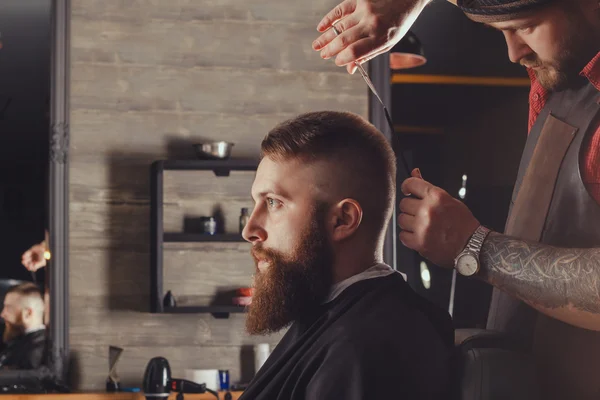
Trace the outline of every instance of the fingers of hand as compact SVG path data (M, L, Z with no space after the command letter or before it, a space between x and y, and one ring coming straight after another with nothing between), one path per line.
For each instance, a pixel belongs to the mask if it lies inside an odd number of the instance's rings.
M417 199L413 198L406 197L401 200L399 204L399 208L403 214L404 213L414 216L418 215L420 209L422 205L422 201Z
M30 271L34 272L43 267L46 265L46 260L44 259L40 260L31 261L25 265L25 268Z
M345 49L350 45L356 42L362 38L362 34L358 27L353 27L345 31L344 31L334 38L326 47L321 50L321 58L328 59L338 54Z
M403 182L401 186L401 192L407 196L411 194L417 197L422 199L426 197L434 186L430 183L426 181L421 178L414 177L410 177Z
M356 8L356 0L345 0L337 6L324 16L317 26L317 30L320 32L324 32L331 27L333 23L345 17L354 12Z
M411 173L411 176L414 177L423 179L422 175L419 168L415 168Z
M31 260L23 260L22 263L25 268L30 271L33 269L33 264Z
M374 58L373 49L379 48L379 42L381 41L371 37L367 37L364 33L361 40L360 38L354 42L349 44L341 51L337 55L335 62L336 65L343 66L357 61L367 57ZM355 29L359 28L358 25Z
M398 224L402 230L408 231L414 233L416 228L417 222L416 218L414 216L407 214L403 213L398 216Z
M31 262L32 256L31 252L30 251L26 251L28 252L23 253L22 258L22 262L25 266L25 264Z
M333 30L334 29L330 29L326 31L314 41L313 41L312 45L313 49L317 51L321 50L327 46L330 42L334 40L337 36Z

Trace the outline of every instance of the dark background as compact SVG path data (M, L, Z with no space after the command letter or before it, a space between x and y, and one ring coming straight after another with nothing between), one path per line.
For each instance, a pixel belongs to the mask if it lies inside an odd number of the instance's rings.
M452 84L403 84L392 85L392 116L394 124L405 126L399 133L406 153L412 161L412 166L420 168L424 178L456 197L461 186L463 173L468 175L466 203L481 223L497 231L503 231L521 153L527 136L528 98L529 87L523 86L495 86ZM505 42L502 34L492 29L468 20L456 7L443 0L429 5L411 29L421 40L428 62L424 66L400 72L404 74L528 78L525 69L509 61ZM458 276L456 289L454 318L456 327L483 327L487 314L492 287L479 281ZM411 286L444 309L448 309L452 272L428 263L431 274L431 288L426 290L421 281L419 265L423 259L415 252L409 251L400 244L398 269L407 273ZM419 132L417 128L427 128L428 133ZM411 126L415 126L415 132L411 132Z
M0 278L32 280L32 276L20 263L22 253L34 244L43 241L46 224L49 132L50 57L50 0L1 0L0 5L0 38L2 46L0 50L0 255ZM43 280L44 270L37 271L37 281Z

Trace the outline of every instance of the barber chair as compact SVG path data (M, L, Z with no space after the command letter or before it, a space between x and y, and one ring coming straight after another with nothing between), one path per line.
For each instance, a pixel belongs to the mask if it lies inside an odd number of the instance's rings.
M455 345L457 361L456 394L455 399L460 400L540 400L535 364L532 356L522 344L500 332L476 329L456 329L455 334Z

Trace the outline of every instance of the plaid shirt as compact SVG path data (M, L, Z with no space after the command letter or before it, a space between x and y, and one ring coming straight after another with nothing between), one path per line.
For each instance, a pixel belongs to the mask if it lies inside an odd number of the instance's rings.
M583 156L581 163L581 172L583 181L593 198L600 204L600 120L596 120L597 127L595 132L584 145L585 145ZM536 79L533 71L528 70L529 76L531 80L531 88L529 98L530 105L528 127L530 131L550 95L540 84ZM599 92L600 90L600 51L585 67L580 74L588 79Z

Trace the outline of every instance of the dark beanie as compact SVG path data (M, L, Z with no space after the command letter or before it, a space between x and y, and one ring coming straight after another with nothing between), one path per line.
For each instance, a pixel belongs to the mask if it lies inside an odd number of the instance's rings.
M537 7L549 3L555 0L458 0L457 4L464 13L471 19L477 22L487 23L500 22L517 18Z

